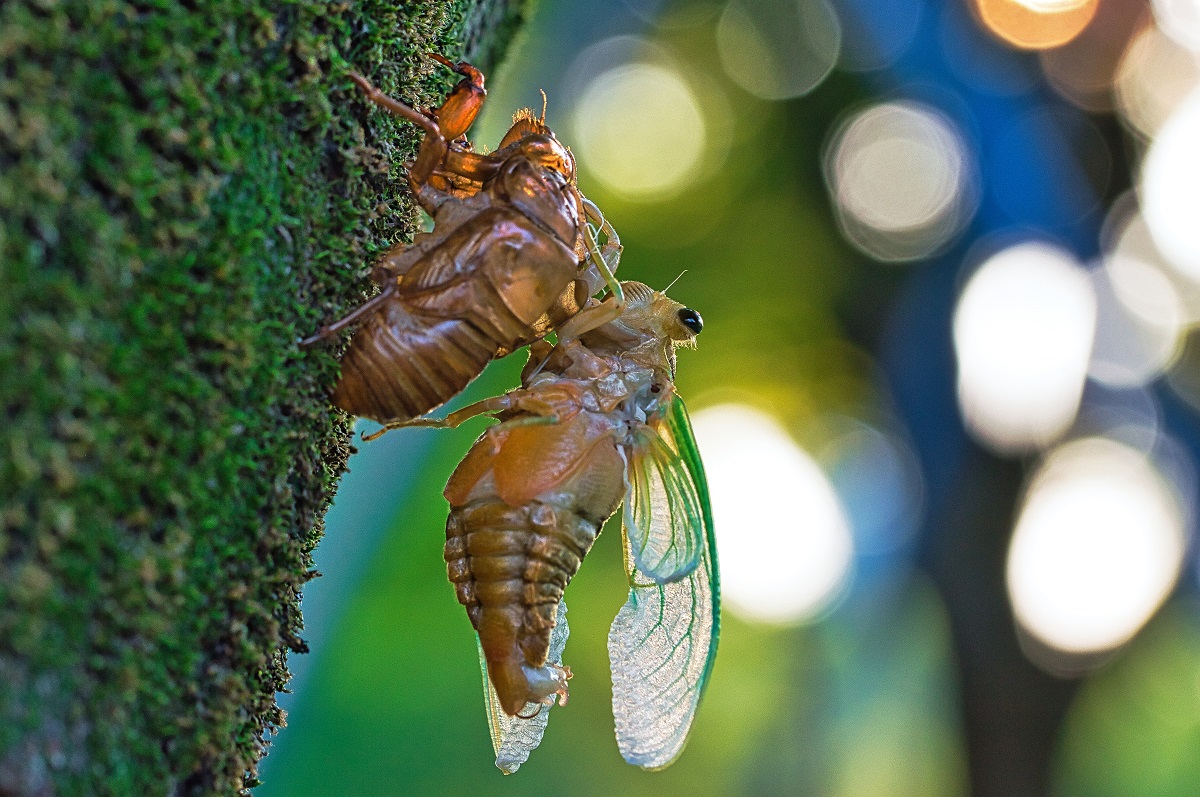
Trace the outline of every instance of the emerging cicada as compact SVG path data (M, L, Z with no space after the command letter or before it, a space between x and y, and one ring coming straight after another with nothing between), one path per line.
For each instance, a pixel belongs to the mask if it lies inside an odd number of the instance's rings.
M474 66L432 56L464 77L440 107L425 114L381 93L359 74L349 75L373 103L421 127L426 132L407 177L417 201L435 219L432 233L418 235L412 245L397 244L379 259L371 275L382 291L345 317L301 342L307 345L361 322L342 360L342 371L331 401L351 413L394 426L432 410L459 393L492 359L529 344L577 315L590 298L608 285L614 297L593 324L620 309L620 287L613 276L621 250L619 239L596 207L577 190L574 156L531 110L520 111L494 154L475 153L464 138L485 98L484 77Z
M625 303L617 317L574 338L563 334L555 347L542 340L534 345L519 388L452 413L444 422L421 420L419 424L452 426L487 412L501 420L482 435L451 476L444 494L450 504L445 551L449 577L478 634L487 687L489 720L499 768L514 772L540 741L549 706L566 694L570 671L560 663L567 632L562 594L607 518L624 502L623 541L631 594L612 625L609 637L616 733L621 754L631 763L653 770L668 765L680 753L714 659L717 644L719 591L711 515L705 478L684 404L674 391L675 346L692 343L703 325L699 314L638 282L624 282Z

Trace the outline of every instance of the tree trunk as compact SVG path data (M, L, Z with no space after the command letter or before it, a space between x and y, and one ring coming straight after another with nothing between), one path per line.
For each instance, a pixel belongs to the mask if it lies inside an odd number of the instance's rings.
M0 7L0 396L5 408L0 431L0 795L233 794L252 785L266 735L284 725L274 694L287 684L286 651L303 651L299 598L327 506L349 450L349 419L326 403L337 366L329 345L301 352L295 341L362 299L373 255L416 227L399 166L414 150L416 132L366 104L343 74L350 67L371 75L382 88L422 107L436 104L454 77L421 54L431 50L490 67L518 24L523 0L356 2L241 0L5 0Z

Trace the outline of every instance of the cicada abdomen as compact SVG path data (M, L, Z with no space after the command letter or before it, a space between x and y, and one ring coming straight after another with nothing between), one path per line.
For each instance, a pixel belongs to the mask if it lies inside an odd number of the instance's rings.
M376 265L372 276L382 291L352 313L303 342L312 343L353 324L361 324L342 360L343 371L332 398L335 404L351 413L387 424L400 424L434 409L461 391L493 358L527 345L574 316L604 284L611 284L621 248L614 231L576 188L574 156L531 111L520 112L497 153L479 154L460 140L483 102L483 76L468 64L451 65L464 79L441 107L425 115L377 91L363 76L351 76L373 102L421 126L426 132L408 178L417 200L434 219L434 231L388 251ZM605 237L600 249L588 219Z
M421 415L453 397L475 378L498 352L515 350L543 332L538 323L576 280L580 267L572 248L556 236L543 230L544 219L535 220L493 200L501 184L471 199L472 206L485 206L468 221L438 238L381 297L380 309L368 314L342 358L342 373L332 398L335 404L351 413L384 423L402 421Z
M613 423L580 410L582 393L557 386L530 399L560 419L555 425L501 425L488 430L452 475L444 494L451 504L445 550L449 577L480 638L490 678L505 712L513 716L529 703L540 703L555 692L566 693L563 669L545 663L562 593L591 547L603 522L615 511L625 493L624 462L617 449Z

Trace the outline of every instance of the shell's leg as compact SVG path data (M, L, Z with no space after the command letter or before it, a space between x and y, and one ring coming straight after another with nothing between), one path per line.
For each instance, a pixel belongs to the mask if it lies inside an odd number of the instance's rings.
M609 288L616 293L617 283L614 275L618 268L623 248L617 233L594 202L580 194L587 219L594 224L605 237L605 243L597 249L594 245L594 236L588 235L589 255L595 264L595 257L599 256L604 270L600 272ZM596 264L597 270L601 270L601 264Z
M482 74L468 64L449 65L466 76L451 93L444 105L427 115L381 92L362 75L352 71L347 73L372 103L415 124L425 132L416 159L409 169L409 179L417 199L427 212L434 214L439 206L454 195L430 184L431 178L438 172L457 174L479 183L495 172L498 165L496 159L450 146L449 142L471 125L481 106L485 95ZM443 63L450 63L440 56L433 56ZM449 126L445 129L440 125L444 118Z
M587 332L619 317L625 306L624 292L614 273L618 265L623 248L615 231L595 204L581 195L586 215L590 222L595 222L606 238L603 249L598 245L589 224L585 224L583 229L590 265L594 268L610 291L610 296L602 302L584 308L559 327L558 336L560 342L576 339Z
M426 134L421 143L416 160L409 171L410 181L416 186L421 186L426 184L434 170L444 161L449 148L447 141L438 124L437 120L385 94L373 86L367 78L351 70L349 75L371 102L386 110L411 122L424 130Z
M312 335L299 341L300 346L307 347L335 335L344 329L356 323L369 313L374 312L377 308L391 297L395 289L394 283L388 285L378 294L365 302L353 311L334 323L326 325Z
M484 75L478 69L466 62L454 63L444 56L434 53L428 53L427 55L463 77L440 107L433 111L433 116L446 139L452 141L464 135L471 126L483 105L486 95Z

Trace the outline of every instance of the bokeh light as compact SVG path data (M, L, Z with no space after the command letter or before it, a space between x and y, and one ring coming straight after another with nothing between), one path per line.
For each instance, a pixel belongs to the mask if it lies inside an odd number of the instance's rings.
M974 0L974 8L980 20L990 32L1002 40L1018 48L1038 50L1061 46L1079 35L1086 27L1097 11L1099 0L1080 0L1076 2L1058 2L1026 0Z
M1125 197L1126 201L1115 202L1106 222L1106 229L1110 235L1103 243L1110 256L1119 260L1131 260L1144 264L1169 281L1183 313L1182 324L1189 325L1200 321L1200 283L1195 282L1171 266L1163 256L1154 241L1144 217L1137 205L1134 191L1129 191ZM1135 287L1131 282L1128 287Z
M1052 452L1032 480L1012 540L1007 567L1009 592L1017 619L1026 630L1051 648L1070 653L1086 653L1112 649L1132 637L1171 591L1181 567L1185 541L1181 508L1172 488L1142 452L1105 438L1089 438L1068 443Z
M1184 329L1184 311L1179 296L1167 275L1150 263L1118 252L1106 258L1104 266L1090 273L1097 300L1096 334L1088 374L1100 383L1116 387L1127 387L1145 384L1165 371L1178 355Z
M948 118L920 102L898 101L873 106L854 115L835 132L825 154L825 175L843 231L851 242L877 259L888 261L909 260L930 255L961 230L975 209L975 169L961 135Z
M774 623L794 623L822 612L838 594L846 578L853 547L849 524L836 494L820 467L795 444L787 432L771 417L746 405L723 404L701 410L692 417L697 441L703 455L712 501L721 566L722 595L730 610L748 619Z
M1143 212L1153 238L1160 251L1174 267L1194 281L1200 282L1200 227L1196 224L1200 216L1200 133L1200 88L1190 94L1163 125L1153 142L1144 162L1142 174L1142 192Z
M841 27L836 13L826 0L730 0L721 17L717 29L718 52L725 71L734 82L753 95L768 100L783 100L807 94L823 81L837 62L841 46Z
M1130 44L1123 57L1116 78L1116 100L1123 117L1129 125L1146 137L1153 137L1167 118L1189 93L1200 85L1200 63L1196 55L1165 35L1157 26L1145 26Z
M1200 2L1196 0L1152 0L1152 7L1156 21L1165 33L1180 44L1195 52L1200 52Z
M598 74L582 93L573 116L573 138L585 169L614 191L631 199L654 199L673 192L685 186L698 170L706 148L706 124L699 102L687 83L677 71L665 65L641 62L623 65Z
M1059 94L1078 107L1094 112L1105 112L1113 109L1114 101L1112 87L1120 64L1129 42L1145 25L1147 16L1141 2L1114 2L1110 1L1099 3L1095 16L1083 31L1066 44L1039 53L1039 60L1049 83Z
M970 279L960 297L954 316L953 333L958 369L958 397L966 426L981 442L1001 452L1017 452L1046 445L1065 431L1075 416L1081 396L1094 336L1097 302L1087 274L1068 252L1044 243L1028 242L1004 249L987 260Z

